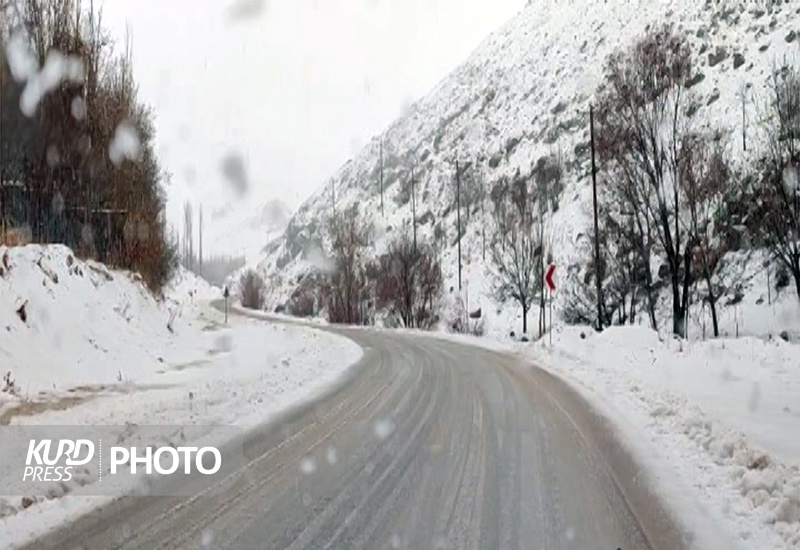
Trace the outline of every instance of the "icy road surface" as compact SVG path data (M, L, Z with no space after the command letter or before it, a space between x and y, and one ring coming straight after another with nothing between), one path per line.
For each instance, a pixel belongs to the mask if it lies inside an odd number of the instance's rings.
M336 329L364 347L364 357L329 395L295 410L257 432L244 444L248 464L233 487L225 494L188 499L160 497L122 499L33 544L37 548L289 548L521 548L597 549L684 548L692 546L607 424L566 384L540 370L525 368L510 356L457 343L412 335L352 329Z

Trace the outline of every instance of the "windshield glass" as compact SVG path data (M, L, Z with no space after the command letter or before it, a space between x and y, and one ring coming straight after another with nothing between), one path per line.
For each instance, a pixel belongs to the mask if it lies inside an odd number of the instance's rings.
M800 548L800 16L800 2L542 0L0 0L0 548L467 549Z

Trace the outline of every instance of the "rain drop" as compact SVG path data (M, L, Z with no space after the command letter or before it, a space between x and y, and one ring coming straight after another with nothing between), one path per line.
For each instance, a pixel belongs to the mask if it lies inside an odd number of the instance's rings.
M300 467L303 474L309 475L314 473L316 470L316 463L313 457L304 457L301 461Z
M86 113L86 105L84 100L81 96L77 96L72 99L71 105L71 113L74 118L79 121L84 120Z
M394 425L391 421L387 419L388 420L380 420L375 423L374 428L374 432L376 436L380 439L386 439L394 430Z
M47 163L50 168L55 168L59 164L60 160L60 154L57 146L51 144L47 149L46 154L46 159Z
M81 233L81 238L83 243L90 246L93 242L93 238L92 229L90 225L86 224L82 226Z
M236 154L230 154L223 159L221 167L222 172L228 183L238 196L243 196L247 193L249 185L244 162L240 156Z
M337 463L337 452L335 448L333 447L328 447L327 451L326 452L326 458L328 463L332 465Z
M53 197L52 201L51 206L52 213L56 216L61 216L63 212L64 208L64 201L63 197L61 193L57 191Z
M138 134L136 130L131 123L124 121L116 129L115 133L109 146L109 158L116 167L125 160L138 160L140 153L140 142Z

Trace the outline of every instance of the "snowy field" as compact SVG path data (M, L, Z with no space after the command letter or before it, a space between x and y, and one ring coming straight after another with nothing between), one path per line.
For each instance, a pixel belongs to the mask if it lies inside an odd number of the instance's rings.
M4 269L0 282L0 353L3 375L10 374L0 397L0 416L3 424L78 425L233 425L245 428L266 422L288 407L313 397L336 381L361 355L361 349L349 340L308 328L269 324L234 316L226 327L223 314L208 307L208 299L219 298L219 291L181 270L166 289L164 298L156 301L130 273L109 270L100 264L77 260L66 246L33 246L0 249ZM25 509L18 500L0 499L0 546L9 548L107 501L104 497L80 497L81 487L70 484L52 493L57 498L35 502ZM25 321L17 312L24 303Z

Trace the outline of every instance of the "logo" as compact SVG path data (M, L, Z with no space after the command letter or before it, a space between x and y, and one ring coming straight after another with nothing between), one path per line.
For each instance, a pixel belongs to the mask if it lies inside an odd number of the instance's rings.
M59 440L54 443L52 439L36 440L32 439L29 444L23 475L23 481L68 481L72 479L72 467L85 465L92 460L94 453L94 442L85 439L73 440ZM85 458L81 458L81 451L83 447L87 450Z
M143 456L139 456L143 453L135 447L111 447L111 464L110 471L112 475L116 474L119 467L130 463L130 474L137 474L137 464L143 465L145 473L149 475L155 471L160 474L167 475L175 473L180 466L180 457L182 453L184 460L184 474L193 474L192 463L198 473L205 475L213 475L219 471L222 463L221 451L214 447L176 447L167 446L158 448L153 452L152 447L145 447ZM214 457L214 462L212 468L205 468L202 458L208 453ZM162 461L168 455L169 468L164 467ZM194 452L194 462L191 461Z
M132 490L142 494L168 496L187 496L222 487L239 472L244 463L242 430L232 426L142 426L129 424L124 426L0 426L0 496L46 496L55 493L77 490L86 495L120 495Z

